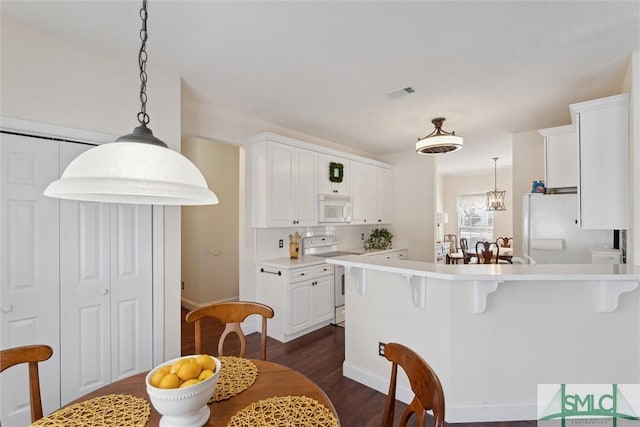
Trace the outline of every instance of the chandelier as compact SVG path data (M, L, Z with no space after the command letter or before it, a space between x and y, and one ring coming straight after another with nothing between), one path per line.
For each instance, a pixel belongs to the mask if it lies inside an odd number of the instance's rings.
M147 34L147 1L143 0L140 15L142 26L140 33L141 47L138 54L139 72L141 84L139 95L141 109L137 116L139 124L131 134L119 137L116 141L94 147L75 158L64 171L60 179L53 182L46 188L44 195L51 197L65 199L117 203L170 205L209 205L218 203L218 198L208 187L204 176L192 162L179 153L168 148L167 144L154 136L148 125L151 120L146 112L147 96L146 92L147 74L146 70L147 54L146 50Z
M494 156L494 190L486 192L487 198L487 210L492 211L502 211L506 210L505 203L505 197L506 191L497 191L497 162L498 158Z
M442 117L432 119L432 122L435 127L434 131L428 135L422 138L419 138L416 144L416 152L419 154L438 154L456 151L462 148L463 144L463 138L455 135L455 132L447 132L442 130L442 124L446 119Z

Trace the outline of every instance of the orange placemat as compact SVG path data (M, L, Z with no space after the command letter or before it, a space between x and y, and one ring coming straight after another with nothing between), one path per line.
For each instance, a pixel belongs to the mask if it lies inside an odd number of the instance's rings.
M209 402L210 403L221 401L236 395L249 388L256 381L258 374L258 370L256 365L248 359L230 356L222 356L217 358L221 361L221 371L212 397Z
M249 427L260 426L275 427L279 426L296 427L338 427L338 422L330 410L320 402L306 396L285 396L268 398L255 402L234 415L229 422L228 427Z
M66 427L142 427L147 423L150 413L149 403L144 399L128 395L111 394L111 395L97 397L89 400L77 403L59 410L33 423L31 426Z

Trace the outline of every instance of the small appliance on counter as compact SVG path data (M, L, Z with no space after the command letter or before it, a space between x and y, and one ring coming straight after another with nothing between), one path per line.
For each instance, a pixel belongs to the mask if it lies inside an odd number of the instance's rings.
M614 249L603 247L601 248L591 248L591 262L594 264L621 264L623 261L623 255L621 249Z

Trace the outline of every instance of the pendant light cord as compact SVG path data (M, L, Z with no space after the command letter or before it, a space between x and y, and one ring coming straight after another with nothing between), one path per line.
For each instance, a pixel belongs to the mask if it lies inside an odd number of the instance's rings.
M497 157L495 157L493 158L494 162L494 192L498 193L497 192Z
M140 125L145 127L151 121L146 111L147 96L146 91L147 76L146 69L147 55L146 48L146 44L148 36L147 31L147 19L148 15L147 8L147 1L143 0L142 8L140 10L140 17L142 21L142 27L140 31L140 38L142 42L138 57L140 73L140 80L141 82L140 93L141 111L138 113L137 118Z

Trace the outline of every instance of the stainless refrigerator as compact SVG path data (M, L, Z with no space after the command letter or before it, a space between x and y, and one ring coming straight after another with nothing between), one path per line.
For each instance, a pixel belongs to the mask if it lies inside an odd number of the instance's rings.
M547 264L578 264L591 263L591 248L613 247L613 230L586 230L579 227L576 220L578 211L576 194L555 194L551 195L533 194L526 194L523 198L523 253L536 263Z

